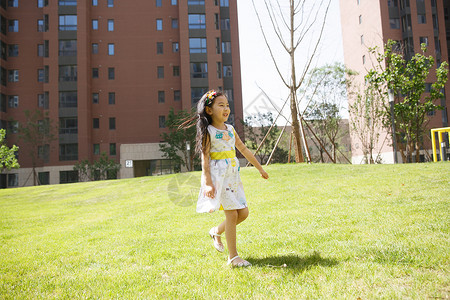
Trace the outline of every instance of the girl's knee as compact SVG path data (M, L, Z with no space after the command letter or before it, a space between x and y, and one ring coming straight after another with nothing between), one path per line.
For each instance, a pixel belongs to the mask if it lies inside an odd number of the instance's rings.
M238 211L236 210L226 210L225 212L226 218L227 220L231 220L235 221L237 220L239 215L238 216Z
M248 217L249 213L249 209L247 208L242 209L238 210L238 220L242 222L244 220Z

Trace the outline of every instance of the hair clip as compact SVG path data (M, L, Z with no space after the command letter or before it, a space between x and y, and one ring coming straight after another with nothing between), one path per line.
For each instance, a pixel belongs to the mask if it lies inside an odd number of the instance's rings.
M215 97L217 97L217 92L215 90L211 90L207 92L206 97L206 103L205 101L206 106L207 106L211 105L213 100L214 100Z

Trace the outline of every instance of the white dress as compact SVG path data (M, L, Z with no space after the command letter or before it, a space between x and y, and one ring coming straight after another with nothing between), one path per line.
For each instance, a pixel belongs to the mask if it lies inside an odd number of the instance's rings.
M209 125L207 129L211 139L210 158L210 171L212 182L215 188L215 194L214 198L207 197L204 192L206 182L202 182L197 204L197 212L212 212L218 210L232 210L245 208L247 205L242 183L239 173L240 168L239 161L236 156L235 143L235 131L232 125L226 124L227 130L221 130Z

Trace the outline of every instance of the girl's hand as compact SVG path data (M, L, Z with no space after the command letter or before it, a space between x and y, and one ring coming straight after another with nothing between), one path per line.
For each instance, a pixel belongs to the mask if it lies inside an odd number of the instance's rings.
M269 178L269 176L267 172L262 169L261 168L260 173L262 178L267 179Z
M208 183L205 187L204 191L204 195L207 197L212 198L214 198L215 194L215 189L213 185L208 185Z

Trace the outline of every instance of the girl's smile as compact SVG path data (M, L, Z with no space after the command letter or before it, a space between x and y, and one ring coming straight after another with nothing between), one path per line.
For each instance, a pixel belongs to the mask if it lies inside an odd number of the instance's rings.
M228 120L230 113L230 109L228 101L226 97L224 96L219 96L214 99L214 104L210 107L205 107L206 111L207 114L211 116L212 121L212 125L216 127L217 128L221 129L224 127L224 123Z

